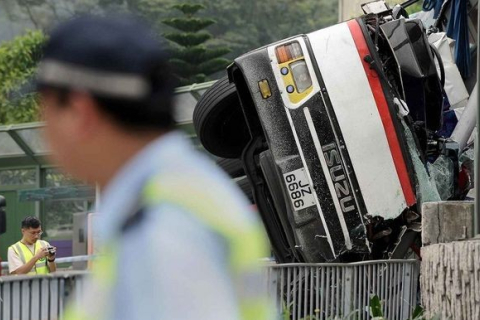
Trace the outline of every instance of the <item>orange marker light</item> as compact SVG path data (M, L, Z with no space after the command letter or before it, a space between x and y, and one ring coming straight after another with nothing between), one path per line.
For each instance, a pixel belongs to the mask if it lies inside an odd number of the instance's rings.
M297 59L303 57L303 53L300 44L297 42L293 42L288 44L279 46L276 49L276 54L279 65L280 64Z
M269 84L267 80L262 80L258 82L259 88L262 95L263 99L266 99L272 96L271 91Z
M288 59L286 51L286 47L284 46L279 46L281 47L277 47L276 52L278 62L281 64L288 61Z

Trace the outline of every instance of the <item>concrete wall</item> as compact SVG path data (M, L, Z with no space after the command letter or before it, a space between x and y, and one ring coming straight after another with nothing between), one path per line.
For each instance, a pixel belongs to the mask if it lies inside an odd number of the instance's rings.
M472 228L474 211L472 202L462 202L447 202L427 203L423 204L422 233L423 246L422 250L421 277L421 296L427 319L437 315L442 319L468 320L480 319L480 239L472 238L473 234Z

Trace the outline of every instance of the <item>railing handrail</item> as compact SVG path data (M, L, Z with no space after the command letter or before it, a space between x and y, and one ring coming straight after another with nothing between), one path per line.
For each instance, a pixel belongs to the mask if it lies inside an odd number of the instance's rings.
M90 274L90 271L80 270L72 270L68 271L58 271L53 273L40 275L16 275L0 276L0 283L17 282L26 280L45 279L64 279L76 277L81 276L85 276Z
M348 263L288 263L278 264L273 261L268 262L262 261L266 266L271 267L333 267L354 266L369 265L383 263L387 264L404 263L419 263L419 261L414 259L402 260L404 259L392 259L388 260L372 260L356 262ZM94 255L82 255L80 256L76 256L57 258L55 263L63 263L82 262L94 260L97 257ZM8 269L8 262L2 262L1 264L2 268Z
M392 259L388 260L372 260L356 262L346 263L286 263L278 264L274 262L268 263L264 266L276 268L287 267L340 267L355 266L359 266L379 264L391 264L402 263L416 264L421 262L415 259L409 259L405 260L401 259Z
M265 263L265 259L261 261L267 266L272 267L280 267L284 266L288 267L292 266L293 267L297 266L300 267L338 267L347 266L368 265L382 263L388 264L401 263L419 263L419 261L414 259L410 259L406 260L402 259L392 259L388 260L372 260L356 262L348 263L288 263L278 264L273 261L269 261ZM97 257L94 255L82 255L80 256L76 256L57 258L55 263L63 263L82 262L94 260ZM8 262L1 262L2 268L8 268Z
M93 260L97 257L94 255L82 255L80 256L74 256L68 257L56 258L56 263L66 263L79 262L83 262ZM8 269L8 263L6 260L5 262L1 262L2 269L3 268Z

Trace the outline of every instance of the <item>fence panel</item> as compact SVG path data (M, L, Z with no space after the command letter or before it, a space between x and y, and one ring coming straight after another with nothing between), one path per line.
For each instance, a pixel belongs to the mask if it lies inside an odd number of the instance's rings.
M291 320L328 320L336 318L362 320L370 319L368 308L370 298L375 294L381 299L386 320L404 320L410 317L411 313L417 302L417 288L419 272L419 262L414 260L387 260L342 264L269 264L264 267L264 284L276 306L279 319L288 313ZM82 293L87 272L83 271L74 271L70 272L60 272L42 276L14 276L0 277L0 319L23 320L61 320L66 303Z
M82 271L75 271L77 272L56 273L40 276L12 276L0 277L0 319L11 320L57 320L61 319L65 303L68 302L72 292L83 283L85 277L89 273Z
M269 278L271 299L275 301L278 314L290 314L291 320L322 320L339 318L344 319L370 319L369 312L369 302L372 296L377 295L381 300L384 314L387 320L404 320L409 318L417 302L417 292L419 272L419 262L414 260L386 260L382 261L373 261L345 264L272 264L266 267L265 276Z

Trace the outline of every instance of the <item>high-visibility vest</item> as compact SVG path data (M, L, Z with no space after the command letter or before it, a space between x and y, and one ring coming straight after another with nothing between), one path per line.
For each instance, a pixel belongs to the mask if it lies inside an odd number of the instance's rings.
M10 246L14 251L20 258L23 264L25 264L34 258L34 254L43 248L48 246L45 241L37 240L34 246L34 252L32 253L28 247L20 241L11 246ZM47 260L45 256L37 261L33 268L27 273L28 275L43 274L47 274L50 272L47 264Z
M258 285L263 282L258 279L260 258L269 256L269 245L261 225L254 223L249 224L239 220L224 219L219 213L228 209L222 201L230 198L228 194L222 195L225 190L216 190L214 197L204 185L192 185L191 181L181 181L185 179L177 177L167 177L160 175L149 182L143 190L142 207L148 208L163 204L173 204L184 209L193 215L228 243L230 275L233 277L242 320L266 320L272 318L272 306L264 290L253 290L248 284L254 282ZM73 320L111 319L113 290L117 276L118 254L118 244L113 244L100 251L108 254L95 263L91 287L91 294L85 297L84 304L90 307L79 307L67 309L64 320ZM236 212L230 217L242 216L243 212ZM99 298L103 296L103 301L99 304ZM241 208L231 208L231 210L241 210Z

